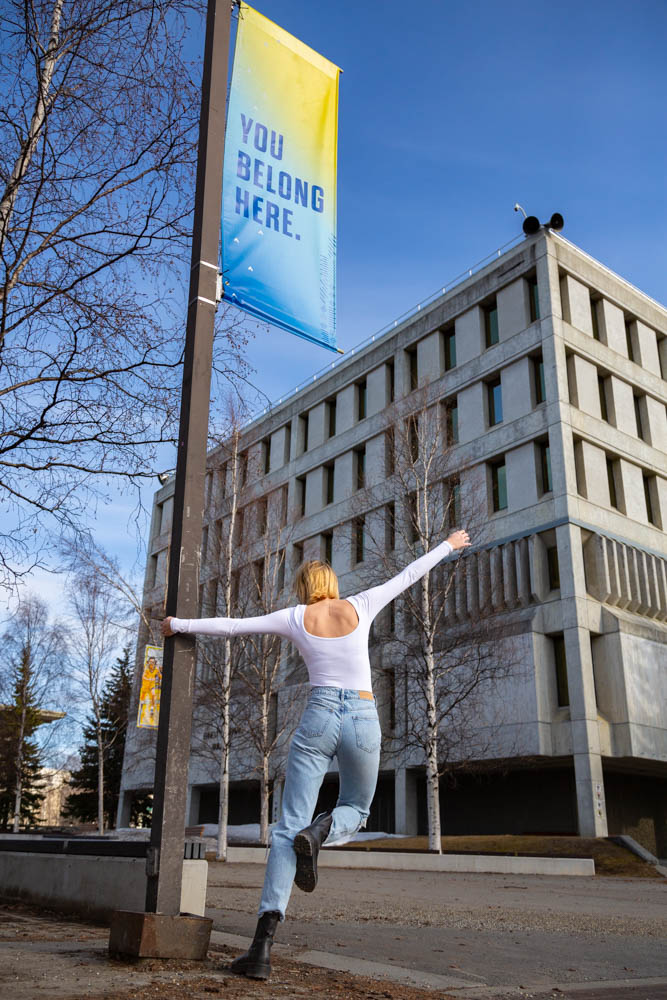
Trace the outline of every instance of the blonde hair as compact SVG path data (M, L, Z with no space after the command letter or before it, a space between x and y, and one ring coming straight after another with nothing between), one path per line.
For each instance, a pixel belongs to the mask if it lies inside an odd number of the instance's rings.
M311 560L301 564L297 571L296 578L296 590L298 602L305 605L313 604L324 599L339 599L338 580L336 574L328 563L317 560Z

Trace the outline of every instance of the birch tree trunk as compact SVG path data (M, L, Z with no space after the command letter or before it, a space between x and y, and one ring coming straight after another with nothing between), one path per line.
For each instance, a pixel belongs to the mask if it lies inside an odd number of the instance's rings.
M269 759L270 753L268 749L270 745L269 734L269 694L266 688L262 693L261 719L262 745L264 749L262 753L262 764L260 780L260 843L265 846L268 842L269 808Z
M14 811L12 830L15 834L19 832L20 824L21 807L23 786L23 745L25 730L26 711L25 704L25 691L24 693L20 728L17 743L16 766L16 781Z
M99 722L99 713L96 708L96 714L98 715L97 728L98 769L98 832L101 837L104 833L104 748L102 732Z
M434 651L434 633L430 603L430 581L428 573L421 582L422 625L424 641L424 650L426 701L426 781L429 851L442 854L439 789L438 742L438 710L435 680L436 670Z

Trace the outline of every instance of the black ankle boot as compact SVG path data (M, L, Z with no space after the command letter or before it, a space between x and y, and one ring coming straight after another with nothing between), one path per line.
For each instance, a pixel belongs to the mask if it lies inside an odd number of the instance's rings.
M302 891L311 892L315 889L318 880L317 859L321 845L329 834L332 822L332 813L322 813L315 818L311 825L299 832L296 836L294 842L294 847L297 857L297 865L295 877L295 883Z
M230 968L235 973L244 975L249 978L264 980L268 979L271 971L270 953L276 928L280 919L280 913L276 911L262 913L259 919L253 941L248 951L231 963Z

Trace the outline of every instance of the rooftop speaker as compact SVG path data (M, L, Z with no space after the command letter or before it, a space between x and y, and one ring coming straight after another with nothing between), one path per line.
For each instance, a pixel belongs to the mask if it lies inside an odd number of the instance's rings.
M553 213L549 221L543 224L540 223L537 217L533 216L529 216L524 219L523 226L523 231L526 236L530 236L534 235L542 228L547 228L556 231L560 231L564 225L564 219L560 213Z

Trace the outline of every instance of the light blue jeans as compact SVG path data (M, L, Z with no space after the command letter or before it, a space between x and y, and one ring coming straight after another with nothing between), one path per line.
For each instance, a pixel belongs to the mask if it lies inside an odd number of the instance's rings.
M325 846L346 843L365 824L376 787L379 765L381 734L375 700L361 698L358 691L329 687L312 687L308 703L292 741L288 757L280 820L273 829L259 913L278 911L284 920L296 870L296 855L292 846L296 834L311 823L321 784L335 756L339 760L339 794Z

